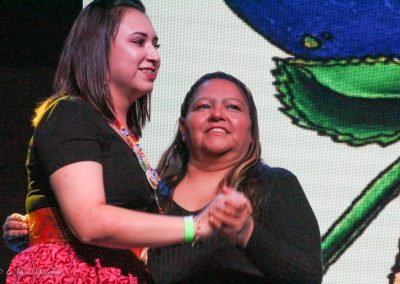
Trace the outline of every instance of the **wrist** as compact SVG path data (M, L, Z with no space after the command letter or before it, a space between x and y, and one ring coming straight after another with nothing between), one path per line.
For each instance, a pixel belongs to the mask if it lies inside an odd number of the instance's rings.
M253 232L254 226L254 221L252 217L250 216L242 230L239 232L238 236L239 244L242 248L246 248L247 244L250 239Z
M196 229L196 224L194 219L192 215L190 215L184 217L184 237L183 241L186 243L190 243L194 241L195 237Z

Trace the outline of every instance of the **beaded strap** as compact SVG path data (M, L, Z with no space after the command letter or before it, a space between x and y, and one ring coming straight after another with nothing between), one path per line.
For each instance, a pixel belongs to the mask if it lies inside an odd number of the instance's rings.
M118 120L115 120L114 124L120 131L125 140L133 151L138 159L140 164L146 175L146 177L150 185L154 190L154 197L158 207L160 213L163 213L163 211L159 204L157 195L155 191L157 188L160 179L157 173L151 166L138 140L134 134L126 128L120 124Z

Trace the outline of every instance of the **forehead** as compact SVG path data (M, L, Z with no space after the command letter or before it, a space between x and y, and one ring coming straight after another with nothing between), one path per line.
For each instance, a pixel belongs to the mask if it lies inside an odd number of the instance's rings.
M139 32L140 33L144 33L151 37L156 37L156 33L150 20L147 15L134 8L126 8L123 12L122 18L119 25L117 34L131 34Z
M195 93L194 100L197 100L202 98L217 99L228 99L230 98L246 102L245 96L239 86L238 86L233 82L228 80L222 79L212 79L208 80L200 85Z

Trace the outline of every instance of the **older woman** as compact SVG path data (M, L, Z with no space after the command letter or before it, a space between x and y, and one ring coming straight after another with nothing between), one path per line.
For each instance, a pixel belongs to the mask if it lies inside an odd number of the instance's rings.
M320 237L317 221L300 185L295 176L288 171L280 168L272 168L262 163L260 158L261 152L256 108L250 92L244 84L233 76L220 72L205 75L194 84L186 96L182 105L178 131L172 144L163 155L158 167L158 171L163 180L159 185L159 193L165 212L172 215L184 216L200 213L213 199L216 205L210 211L210 224L219 229L219 233L210 239L197 241L193 244L182 244L160 248L150 249L148 256L150 270L155 282L163 283L320 283L322 276ZM252 212L243 202L240 209L235 201L236 198L241 199L244 195L251 202ZM218 200L222 197L221 192L226 196L232 196L230 200Z
M312 210L296 177L286 169L272 168L262 163L260 158L261 152L256 108L251 93L243 83L234 77L221 72L207 74L199 79L188 92L182 105L178 131L172 144L162 157L157 170L164 181L159 188L165 210L168 214L178 215L197 214L222 190L226 187L234 188L237 192L242 193L250 200L253 210L251 217L247 219L242 215L229 214L230 210L229 206L212 208L210 222L220 229L220 233L213 238L195 243L193 247L185 244L150 250L149 263L153 277L157 282L164 283L186 282L191 283L320 283L322 278L322 268L319 227Z

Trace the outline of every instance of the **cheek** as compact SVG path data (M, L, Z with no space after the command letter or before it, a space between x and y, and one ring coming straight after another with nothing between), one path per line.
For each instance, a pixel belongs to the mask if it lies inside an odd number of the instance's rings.
M185 130L193 135L196 135L197 133L201 132L202 127L204 124L204 118L201 116L197 114L189 114L187 117L185 124Z
M240 139L244 141L242 142L246 145L249 145L252 141L251 128L251 124L247 123L245 124L247 125L243 125L241 131L240 130L241 135Z

